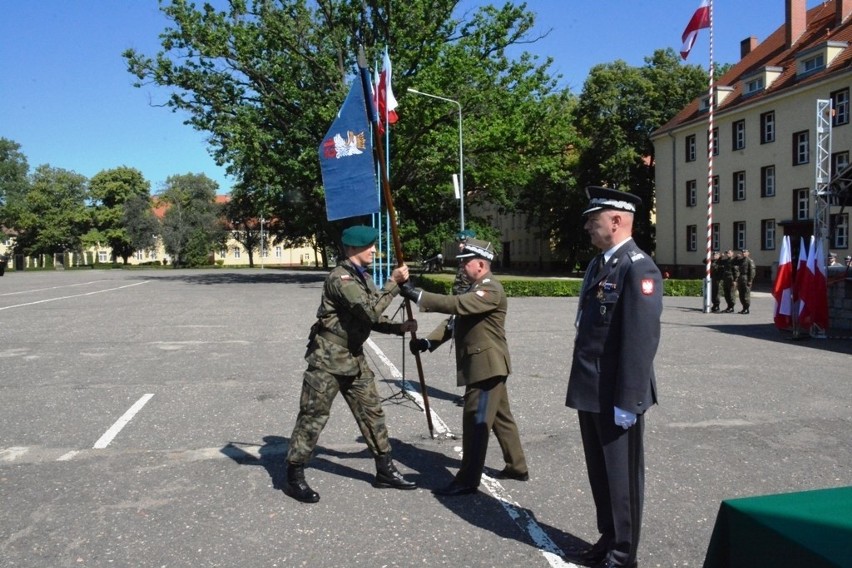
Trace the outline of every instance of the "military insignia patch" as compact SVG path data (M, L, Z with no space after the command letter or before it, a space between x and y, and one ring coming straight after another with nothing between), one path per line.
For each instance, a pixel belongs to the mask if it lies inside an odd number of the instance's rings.
M643 279L641 282L641 289L643 295L650 295L654 293L654 283L653 279Z
M343 274L340 276L341 280L352 280L352 276L349 274Z
M476 289L475 294L481 297L483 297L487 294L486 291L482 290L477 290Z

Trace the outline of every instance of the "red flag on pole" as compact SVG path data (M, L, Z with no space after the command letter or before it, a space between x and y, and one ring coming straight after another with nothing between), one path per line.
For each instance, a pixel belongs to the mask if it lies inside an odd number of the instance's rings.
M380 131L383 131L383 123L394 124L398 121L398 116L395 110L398 104L393 93L391 84L392 72L391 62L386 48L384 52L382 70L377 81L377 86L376 93L378 113L381 121Z
M811 286L811 300L812 308L811 312L814 325L819 327L824 332L828 327L828 311L827 288L827 280L823 263L823 239L819 239L817 243L814 259L814 265L813 278Z
M682 35L682 40L683 44L680 53L683 59L686 60L696 40L699 29L710 28L710 9L709 0L702 0L700 5L693 15Z
M813 306L812 289L813 287L816 246L814 237L812 235L809 248L804 250L804 240L802 240L802 252L800 256L795 285L797 296L799 303L798 320L798 324L801 329L806 330L812 326L813 322Z
M786 235L782 241L782 245L776 278L773 288L772 294L775 300L774 321L777 328L783 330L792 329L792 297L793 277L792 262L790 250L790 237Z

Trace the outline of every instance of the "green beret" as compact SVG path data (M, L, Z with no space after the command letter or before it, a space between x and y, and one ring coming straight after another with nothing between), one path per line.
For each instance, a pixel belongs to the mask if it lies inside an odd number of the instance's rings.
M363 247L371 245L376 242L378 235L378 231L372 227L360 225L352 226L345 229L342 234L341 241L343 245L353 247Z

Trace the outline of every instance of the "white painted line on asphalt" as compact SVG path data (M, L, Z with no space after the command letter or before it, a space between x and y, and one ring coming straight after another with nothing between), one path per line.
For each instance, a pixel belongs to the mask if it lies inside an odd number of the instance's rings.
M72 450L68 452L59 457L56 461L68 461L70 460L80 452L77 450Z
M545 531L526 510L512 500L510 495L497 480L483 473L482 483L493 497L498 500L509 516L522 531L526 533L535 544L552 568L581 568L575 564L566 561L561 557L565 554L550 538ZM367 343L370 347L388 368L393 377L400 380L407 394L416 399L420 409L424 408L423 401L420 393L412 389L408 381L404 379L399 371L372 340L368 338ZM437 433L451 438L452 434L449 428L434 411L430 408L433 419L433 426ZM462 446L454 446L453 450L461 457L462 453Z
M103 434L93 446L94 449L101 449L106 448L113 439L155 394L145 394Z
M28 451L28 447L19 447L16 446L1 450L0 451L0 461L9 462L13 461Z
M88 296L101 293L123 289L148 283L151 281L144 281L136 283L107 289L88 292L80 294L47 299L15 305L0 307L0 311L8 309L28 306L50 302L67 299Z
M400 382L402 388L408 396L414 399L416 403L422 411L425 411L425 403L420 393L415 390L409 382L404 378L402 374L373 341L368 338L367 344L376 354L388 368L392 376ZM450 431L448 427L438 415L430 408L430 412L432 419L432 424L436 435L443 437L451 437Z
M38 292L57 289L61 288L70 287L83 286L100 282L105 280L97 280L94 281L50 287L38 289L24 290L13 292L9 292L0 294L0 296L6 296L22 294Z

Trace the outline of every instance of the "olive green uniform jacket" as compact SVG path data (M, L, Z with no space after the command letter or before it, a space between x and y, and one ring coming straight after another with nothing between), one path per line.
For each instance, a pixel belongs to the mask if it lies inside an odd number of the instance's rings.
M455 341L457 365L457 386L467 386L497 376L508 376L511 372L511 362L505 332L505 322L507 311L507 298L501 284L489 272L473 283L468 293L449 296L423 291L418 304L421 310L455 315L452 327L440 326L427 337L431 345L430 350L436 349L439 345L453 337Z

